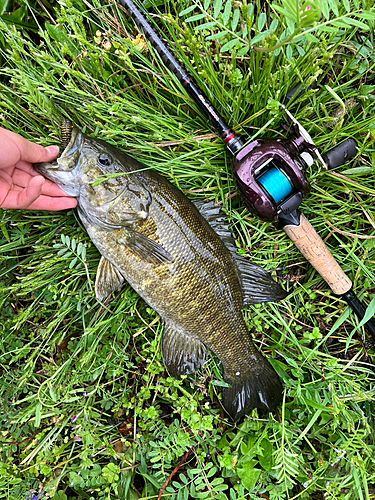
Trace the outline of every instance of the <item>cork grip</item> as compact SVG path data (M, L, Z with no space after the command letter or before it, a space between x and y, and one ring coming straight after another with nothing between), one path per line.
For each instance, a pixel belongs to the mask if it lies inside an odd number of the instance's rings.
M327 283L335 294L342 295L350 290L352 283L335 260L323 241L303 214L300 215L300 226L290 225L286 225L283 229L300 251L310 263L319 273Z

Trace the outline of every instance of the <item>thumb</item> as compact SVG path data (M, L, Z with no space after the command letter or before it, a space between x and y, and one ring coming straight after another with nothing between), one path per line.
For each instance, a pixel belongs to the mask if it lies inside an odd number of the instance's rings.
M47 162L52 160L58 156L59 150L58 146L49 146L45 148L39 145L23 139L21 144L19 148L21 153L20 160L32 163Z
M0 162L0 168L4 168L12 166L21 160L31 163L35 163L53 160L58 154L58 146L50 146L46 148L43 147L27 140L15 133L7 130L0 127L0 149L1 153Z

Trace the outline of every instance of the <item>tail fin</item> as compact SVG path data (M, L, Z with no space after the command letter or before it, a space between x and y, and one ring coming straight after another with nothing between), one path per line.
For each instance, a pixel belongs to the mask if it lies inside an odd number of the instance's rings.
M234 373L226 373L224 366L224 379L232 386L229 388L224 388L222 392L223 404L225 409L234 421L235 421L247 413L252 409L257 408L266 410L270 410L281 404L282 400L283 388L279 378L272 366L269 363L260 353L253 357L251 365L247 366L243 372L240 370Z

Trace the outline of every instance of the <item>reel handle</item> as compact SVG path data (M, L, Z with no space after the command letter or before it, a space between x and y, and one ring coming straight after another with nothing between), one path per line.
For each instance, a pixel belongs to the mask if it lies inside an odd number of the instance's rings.
M336 261L323 241L305 216L296 211L292 217L285 218L280 217L281 223L284 224L283 228L285 232L308 261L318 272L327 283L333 292L333 293L342 297L357 315L362 320L366 311L366 307L361 303L352 290L352 282L344 272ZM375 321L371 318L364 326L375 340Z
M322 155L323 159L326 164L328 169L333 169L337 167L342 165L351 160L357 155L357 151L358 145L356 141L352 138L348 138L339 144Z
M302 83L297 84L297 85L288 91L284 99L284 105L288 104L290 100L296 100L303 95L303 94L312 89L317 89L317 83L318 82L314 81L306 88L304 88L304 84Z

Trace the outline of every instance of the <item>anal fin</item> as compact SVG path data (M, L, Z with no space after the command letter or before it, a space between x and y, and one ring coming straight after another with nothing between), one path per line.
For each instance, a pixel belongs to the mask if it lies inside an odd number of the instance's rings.
M194 372L202 366L205 360L206 349L203 343L199 340L189 335L178 330L168 323L164 325L162 340L162 349L165 366L170 375L177 378L182 375L186 375Z
M106 258L102 256L98 266L97 271L95 283L95 294L97 299L101 302L109 295L116 290L123 284L124 278L115 266L110 263Z

